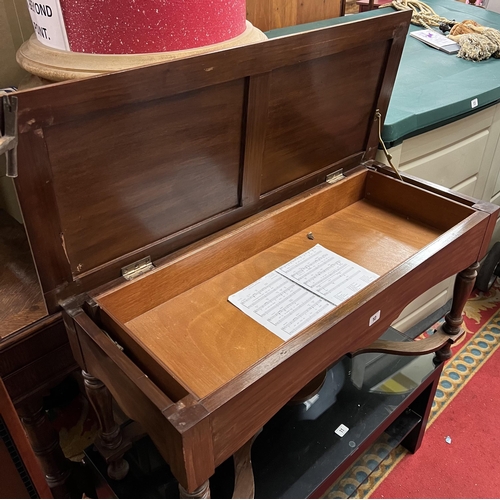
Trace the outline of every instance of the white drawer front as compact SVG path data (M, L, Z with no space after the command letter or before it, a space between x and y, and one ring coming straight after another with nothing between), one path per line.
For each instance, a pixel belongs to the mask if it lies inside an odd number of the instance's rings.
M410 174L430 181L439 184L448 188L452 188L461 184L470 179L473 179L478 173L488 137L488 131L481 131L481 132L433 153L416 159L407 163L402 162L399 169Z
M492 125L496 107L491 107L471 116L457 120L457 121L409 139L405 140L400 162L403 164L445 148L452 144L466 139L483 131L487 131Z

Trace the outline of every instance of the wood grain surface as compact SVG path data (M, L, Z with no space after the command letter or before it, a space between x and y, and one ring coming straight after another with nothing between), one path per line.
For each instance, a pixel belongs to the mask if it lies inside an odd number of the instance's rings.
M180 425L206 425L206 411L210 416L210 429L216 466L228 458L259 430L261 426L310 380L342 355L368 345L381 335L408 302L434 284L450 274L464 268L476 259L481 240L488 223L488 216L476 212L450 230L439 236L430 243L367 288L338 308L338 314L329 314L303 332L272 351L227 384L200 401L190 395L170 406L165 413ZM181 480L182 466L174 457L162 434L165 430L161 420L156 419L146 408L150 401L154 401L161 395L152 380L137 370L125 353L121 352L88 317L83 323L84 314L76 314L77 325L80 344L94 349L92 339L100 345L108 345L105 356L95 357L83 349L84 364L106 383L121 406L131 416L143 422L167 461L174 459ZM382 311L380 321L367 329L368 320L378 308ZM194 484L198 487L208 476L200 475ZM214 462L202 449L205 463ZM131 394L139 384L142 388L140 394ZM189 462L185 462L188 471L193 471ZM198 360L194 358L190 362L194 367ZM417 224L426 231L425 225ZM147 282L147 276L140 281Z
M314 0L306 2L298 0L247 0L246 4L247 18L253 25L263 31L317 21L337 17L344 15L346 4L345 0L336 0L332 1L320 0Z
M355 262L380 275L387 273L436 238L441 232L407 219L402 215L392 213L363 201L359 201L322 221L287 239L157 307L126 323L129 330L163 364L175 373L196 396L203 397L225 384L281 344L282 340L254 321L227 301L227 297L248 285L317 244L321 245ZM307 238L309 232L313 233L314 241Z
M2 210L0 210L0 339L4 338L47 314L40 286L27 239L23 226L16 221Z
M189 397L175 405L160 391L144 373L140 371L92 321L81 311L74 316L75 326L85 362L92 370L92 374L104 383L111 392L120 408L133 420L140 423L152 438L163 457L169 463L172 472L181 484L190 491L194 490L212 475L214 471L212 440L206 410L200 405L193 404Z
M244 80L234 81L141 105L133 103L68 126L64 124L48 128L45 134L52 165L53 185L58 194L58 204L66 253L74 274L80 274L130 252L237 206L240 181L240 149L243 122ZM103 155L104 150L115 153Z
M384 64L390 45L384 40L373 43L370 51L360 51L356 48L292 66L286 66L273 71L270 89L266 136L262 170L262 196L314 173L322 168L360 154L373 124L373 103L377 101L379 90L378 85L385 70ZM346 74L350 74L349 85L345 85Z

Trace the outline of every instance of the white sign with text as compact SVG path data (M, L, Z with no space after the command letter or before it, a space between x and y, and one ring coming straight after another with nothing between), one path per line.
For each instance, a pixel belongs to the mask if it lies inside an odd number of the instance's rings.
M70 49L65 27L59 0L43 0L39 2L32 0L27 0L28 7L34 28L38 41L47 46L58 49L70 51Z

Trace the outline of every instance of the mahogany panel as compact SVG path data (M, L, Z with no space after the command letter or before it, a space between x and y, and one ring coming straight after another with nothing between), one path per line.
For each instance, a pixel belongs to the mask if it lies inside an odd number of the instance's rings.
M24 133L20 130L22 137L18 146L18 163L20 171L18 177L14 179L23 215L26 230L44 295L47 291L58 288L64 289L72 279L70 269L61 238L59 215L56 198L52 184L52 175L43 132L40 126L36 124ZM56 312L59 308L56 301L46 301L49 313Z
M409 13L391 13L363 21L363 38L356 22L224 51L78 81L65 83L19 92L19 176L16 183L45 297L51 311L55 310L60 300L93 289L120 277L120 268L147 255L155 260L323 181L331 168L321 153L321 161L295 174L292 187L257 201L261 169L274 168L272 162L264 164L264 133L258 124L266 122L269 88L265 76L284 67L306 67L314 73L306 78L301 72L293 77L298 89L306 80L311 89L328 87L321 75L325 64L305 63L345 52L352 63L347 65L345 56L338 56L342 70L335 74L338 87L347 88L359 85L359 74L351 69L365 63L372 69L373 77L364 81L362 92L374 100L360 109L361 116L373 115L377 107L384 115L390 97L385 88L394 78L408 25ZM358 166L365 150L371 151L376 142L373 123L369 133L352 134L354 154L345 159L343 165L350 168ZM326 118L313 91L320 129L324 126ZM315 158L317 147L311 139L309 157ZM285 126L283 120L275 120L276 127ZM301 154L301 162L307 155L305 149Z
M228 83L139 105L133 104L86 117L80 121L46 128L45 138L51 160L54 188L58 194L58 203L65 248L74 275L84 273L98 266L227 210L237 207L239 203L244 94L246 84L242 79Z
M247 117L247 124L245 145L244 164L244 174L242 198L242 203L246 206L256 206L259 200L261 185L263 154L268 122L268 111L271 73L267 72L249 79L249 87Z
M496 223L498 219L500 212L500 207L492 203L484 202L481 201L474 205L474 209L475 208L484 212L491 215L488 228L485 232L482 243L481 249L479 255L478 261L482 260L485 257L489 250L489 247L493 233L496 227Z
M362 51L352 49L323 58L277 69L272 74L267 131L263 163L261 194L265 194L302 177L364 151L374 115L374 105L377 101L385 68L384 64L391 44L387 41L371 42L369 49ZM349 85L342 85L347 72L351 76Z
M154 441L159 451L170 466L173 473L183 486L191 491L214 473L212 442L206 411L201 405L188 406L181 403L175 405L166 397L157 388L92 322L85 314L79 313L74 317L80 344L86 365L94 376L103 382L110 391L123 411L132 419L142 424Z

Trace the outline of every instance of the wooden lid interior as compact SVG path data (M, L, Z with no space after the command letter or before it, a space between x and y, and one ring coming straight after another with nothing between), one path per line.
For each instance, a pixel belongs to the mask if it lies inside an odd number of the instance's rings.
M79 81L67 82L19 93L19 175L16 182L30 240L45 295L50 303L95 287L120 276L120 268L149 254L153 260L324 181L327 174L343 167L346 171L375 156L378 139L375 113L378 108L385 116L409 21L409 13L394 13L220 52Z

